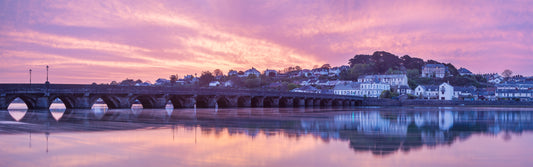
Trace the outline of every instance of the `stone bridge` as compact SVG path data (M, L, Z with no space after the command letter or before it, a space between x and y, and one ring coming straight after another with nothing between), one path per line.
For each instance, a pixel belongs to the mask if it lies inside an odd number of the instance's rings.
M54 100L58 98L65 104L66 108L73 109L88 109L92 107L99 98L103 100L109 108L131 108L132 104L137 101L141 103L144 108L164 108L169 101L173 104L174 108L191 108L195 107L206 108L222 107L220 108L237 107L291 107L314 106L353 106L362 104L363 97L326 94L286 92L251 89L207 88L187 88L173 87L151 86L130 86L96 85L56 84L0 84L0 109L6 109L12 101L18 97L24 101L29 109L48 109Z

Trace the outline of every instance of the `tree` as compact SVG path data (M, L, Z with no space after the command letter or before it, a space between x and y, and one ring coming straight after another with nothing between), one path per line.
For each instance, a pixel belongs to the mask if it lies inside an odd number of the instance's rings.
M320 67L323 69L330 69L331 67L331 65L329 64L324 64Z
M211 72L207 71L203 71L199 79L199 82L200 86L208 86L210 82L214 81L215 78Z
M245 86L249 88L253 88L260 87L261 83L261 79L259 78L249 78L244 81Z
M298 88L298 85L297 85L293 83L289 83L287 86L288 91L289 90L294 90L292 89Z
M448 69L451 75L455 76L459 76L459 72L458 71L451 63L444 64L446 65L444 66L448 67Z
M176 75L172 75L169 77L171 85L171 86L175 86L174 85L178 79L177 73Z
M502 75L506 78L508 78L512 76L513 72L511 70L507 69L505 69L502 73Z
M112 85L117 85L119 84L115 81L113 81L109 84Z
M213 73L214 73L215 76L222 76L223 74L222 70L218 69L215 69Z
M122 81L121 81L120 85L123 86L134 86L135 85L135 81L132 79L127 79L129 78L126 79Z
M369 64L370 62L370 55L355 55L354 57L350 59L348 65L349 63L350 67L352 67L356 64Z

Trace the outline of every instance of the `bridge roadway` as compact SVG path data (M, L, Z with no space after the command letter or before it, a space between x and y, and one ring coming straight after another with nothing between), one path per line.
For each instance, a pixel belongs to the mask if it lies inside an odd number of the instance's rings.
M125 86L103 85L57 84L0 84L0 109L6 109L12 101L18 97L24 101L29 109L48 109L54 100L58 98L70 109L89 109L100 98L107 104L109 108L131 108L132 104L137 100L142 104L143 108L164 108L169 100L173 104L174 108L191 108L195 107L206 108L211 108L218 107L222 108L235 107L290 107L313 106L352 106L359 105L363 102L363 97L325 94L290 92L286 92L252 89L210 88L187 88L155 86Z

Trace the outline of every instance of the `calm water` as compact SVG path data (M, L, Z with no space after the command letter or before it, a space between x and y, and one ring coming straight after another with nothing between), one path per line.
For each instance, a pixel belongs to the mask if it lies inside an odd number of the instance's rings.
M420 108L285 108L193 109L144 109L137 107L130 109L109 110L100 105L90 110L67 110L53 105L50 111L29 111L25 109L11 109L0 111L0 166L533 166L533 108L472 108L466 107L452 108L448 107Z

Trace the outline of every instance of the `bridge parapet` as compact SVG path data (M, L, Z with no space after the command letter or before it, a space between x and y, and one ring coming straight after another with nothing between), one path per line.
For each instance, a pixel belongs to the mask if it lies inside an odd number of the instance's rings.
M286 92L256 89L213 88L190 88L174 87L152 86L127 86L105 85L47 84L0 84L0 109L5 109L15 98L19 97L27 104L29 109L46 109L57 97L62 100L67 108L90 108L100 97L111 108L129 108L134 102L139 101L146 108L164 108L169 100L176 108L186 107L184 108L193 107L198 104L208 107L221 106L218 103L224 103L222 106L227 107L235 107L239 106L246 107L252 106L257 107L270 106L268 107L288 106L300 106L352 104L359 104L350 102L361 101L363 97L326 94L307 93L295 92Z

